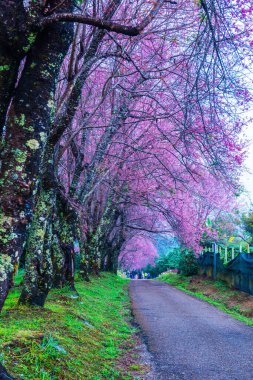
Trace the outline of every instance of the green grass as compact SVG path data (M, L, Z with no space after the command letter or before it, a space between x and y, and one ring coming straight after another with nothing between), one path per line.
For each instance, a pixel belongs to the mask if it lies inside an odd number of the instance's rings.
M117 368L117 358L125 352L120 348L132 340L133 329L127 321L130 317L127 281L113 275L104 274L99 278L93 278L89 284L77 280L76 287L80 297L76 298L68 289L54 290L50 293L48 300L44 309L38 308L16 307L20 291L19 285L22 280L22 276L18 276L15 287L11 290L0 318L0 359L11 373L21 379L66 380L98 380L102 379L119 380L127 380L132 379L131 375L122 375Z
M208 285L212 284L217 290L218 296L216 294L216 299L213 299L209 296L204 295L202 291L198 291L197 285L194 291L188 289L190 282L191 277L187 277L174 273L168 273L159 276L158 280L165 282L171 285L188 294L211 304L224 312L228 313L234 318L250 326L253 326L253 319L242 315L240 310L240 306L226 307L225 301L234 296L240 293L239 291L230 289L225 283L221 281L203 280L201 284L205 283Z

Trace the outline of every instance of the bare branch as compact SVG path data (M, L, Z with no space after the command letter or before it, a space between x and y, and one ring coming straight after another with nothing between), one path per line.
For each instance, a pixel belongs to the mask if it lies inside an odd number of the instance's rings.
M161 8L167 1L165 0L159 0L155 2L155 4L150 12L139 25L134 27L122 25L118 23L111 21L91 17L88 15L68 13L64 13L54 14L49 16L42 19L39 26L44 27L48 25L59 21L72 22L76 22L85 24L93 26L113 32L125 35L132 36L136 36L140 34L151 22L156 16Z

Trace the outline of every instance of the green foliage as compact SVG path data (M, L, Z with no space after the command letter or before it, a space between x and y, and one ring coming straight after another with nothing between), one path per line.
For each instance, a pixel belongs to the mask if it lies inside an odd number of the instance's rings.
M20 292L19 285L22 279L21 273L15 281L16 286L11 290L0 318L0 355L7 369L20 379L53 380L59 379L63 380L84 379L89 380L116 379L121 380L132 379L132 375L126 376L121 374L116 365L116 359L122 354L123 346L128 346L132 341L133 328L127 323L126 318L130 318L129 301L126 286L128 281L113 275L104 274L99 278L92 278L90 283L85 283L77 280L76 287L79 294L78 297L68 289L53 290L44 309L35 307L31 308L16 306Z
M155 266L149 265L145 268L144 267L144 272L149 273L150 273L152 277L156 277L157 276L163 272L167 271L167 269L173 269L178 268L181 256L181 253L179 248L168 249L167 253L160 256L155 260Z
M243 221L244 227L247 233L248 232L252 238L253 236L253 212L250 212L248 215L243 217Z
M7 71L11 70L10 69L10 66L8 65L1 65L0 68L0 72Z
M189 277L186 277L182 275L175 273L163 273L165 274L161 274L158 278L159 281L163 281L168 283L173 286L180 287L187 287L187 286L189 283Z
M184 250L182 253L181 258L179 264L179 269L180 273L186 276L189 276L194 275L198 273L198 265L196 257L193 252L188 250Z

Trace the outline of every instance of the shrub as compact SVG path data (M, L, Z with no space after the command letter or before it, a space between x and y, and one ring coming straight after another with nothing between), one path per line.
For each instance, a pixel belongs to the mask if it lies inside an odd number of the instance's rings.
M192 251L184 250L182 253L181 258L179 264L179 269L180 273L186 276L189 276L194 275L198 273L198 265L196 257Z

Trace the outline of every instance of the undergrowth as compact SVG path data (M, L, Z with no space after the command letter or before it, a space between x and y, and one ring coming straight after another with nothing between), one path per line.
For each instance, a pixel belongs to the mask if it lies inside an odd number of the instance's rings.
M0 360L10 372L19 379L46 380L100 380L104 379L117 380L127 380L132 379L132 375L122 375L116 365L117 358L124 353L121 348L128 342L132 340L133 327L126 321L130 318L129 301L126 287L127 281L116 276L103 273L100 278L92 278L91 283L75 282L79 297L68 289L54 290L50 293L45 308L36 308L18 307L17 303L20 292L19 284L23 280L20 274L16 279L16 286L11 290L0 318Z
M208 279L184 276L174 273L167 273L159 276L158 280L165 282L192 296L196 297L211 304L221 310L229 314L236 319L250 326L253 326L253 318L246 315L252 310L243 310L242 306L246 298L246 301L251 303L251 309L253 308L253 297L240 291L229 288L223 281L213 281Z

